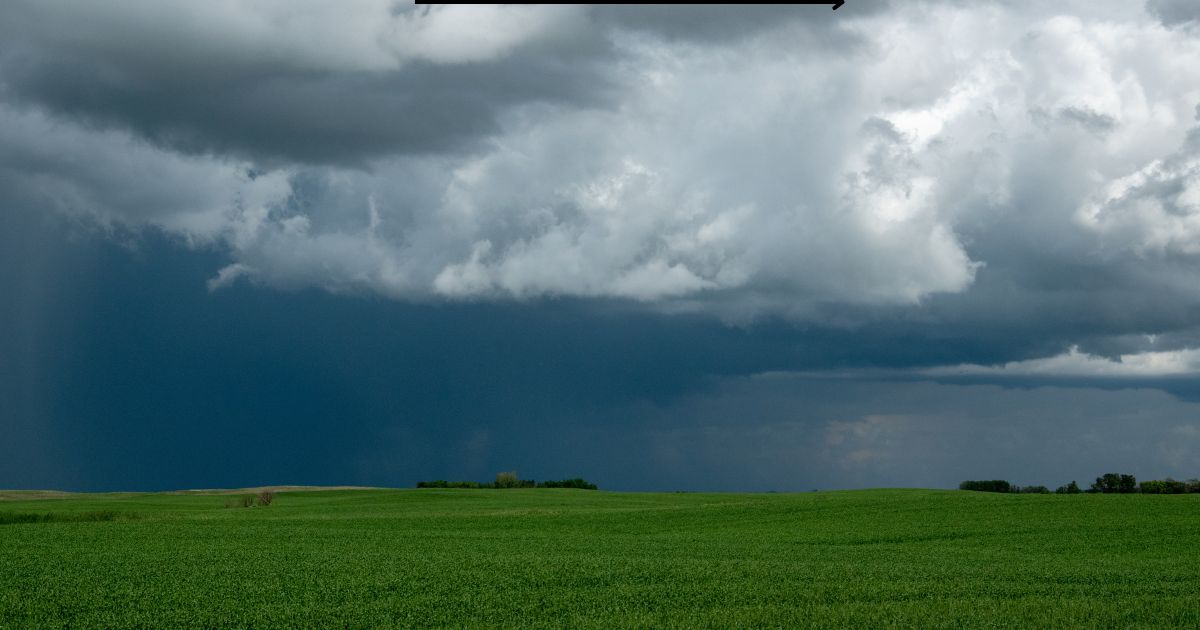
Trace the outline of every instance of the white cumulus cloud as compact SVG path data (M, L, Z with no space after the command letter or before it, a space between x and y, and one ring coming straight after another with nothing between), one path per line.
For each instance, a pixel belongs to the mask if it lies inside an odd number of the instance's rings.
M245 89L225 112L219 93L207 105L225 116L219 131L248 144L266 124L276 159L258 161L191 137L207 130L204 114L172 126L173 111L117 113L121 102L64 96L7 50L0 68L17 78L0 99L0 158L11 196L134 229L150 226L226 252L229 259L210 284L215 290L241 278L272 286L312 286L415 300L529 299L545 296L629 299L656 309L705 311L736 320L770 314L806 318L827 305L915 306L939 295L967 292L1006 249L986 228L1003 220L1017 226L998 235L1062 260L1197 256L1200 192L1193 118L1200 91L1200 43L1189 29L1170 28L1142 8L1114 2L1089 13L1080 5L1014 7L1002 4L899 3L882 12L843 10L838 17L739 26L735 36L716 38L711 23L697 24L712 42L605 17L581 6L410 7L366 0L333 10L321 4L221 2L204 8L127 0L99 7L55 1L10 4L3 12L40 51L93 51L115 69L102 94L118 94L124 72L150 86L181 67L253 67L259 86L282 74L311 72L294 94L267 107L278 115L248 122L241 112L262 113L264 92ZM469 147L422 137L426 150L388 150L385 142L342 164L295 163L285 156L312 126L278 124L327 78L354 99L380 92L391 105L433 89L418 118L362 100L381 132L404 126L452 131L476 124L476 117L453 120L454 112L486 112L495 123L472 128ZM524 97L480 108L466 82L485 80L489 64L518 53L553 69L560 54L604 83L585 99ZM179 62L141 75L133 70L149 52ZM154 118L144 125L92 125L93 111L112 119ZM839 36L837 51L818 48L820 29ZM507 84L522 90L520 67L503 66ZM328 138L356 122L333 119ZM1055 174L1035 189L1029 172ZM477 73L440 75L449 65ZM326 121L307 109L298 121ZM219 148L180 153L176 146Z
M1066 352L1056 356L1008 363L996 366L968 365L949 366L923 370L923 373L934 376L1020 376L1148 378L1186 376L1200 374L1200 350L1195 348L1166 351L1154 351L1126 354L1113 359L1083 353L1073 346Z

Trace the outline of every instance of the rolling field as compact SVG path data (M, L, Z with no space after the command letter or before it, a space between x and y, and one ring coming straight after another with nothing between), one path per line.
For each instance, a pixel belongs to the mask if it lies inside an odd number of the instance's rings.
M794 494L651 494L539 490L348 490L280 493L271 507L227 508L228 495L112 494L33 499L11 492L0 503L0 627L212 627L221 626L336 627L493 626L572 627L1048 626L1123 627L1200 626L1200 495L1011 495L929 490L881 490Z

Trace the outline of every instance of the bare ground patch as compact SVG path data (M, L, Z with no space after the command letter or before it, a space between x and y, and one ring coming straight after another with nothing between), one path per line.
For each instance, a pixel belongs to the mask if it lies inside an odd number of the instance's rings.
M77 493L49 490L0 490L0 501L16 501L69 498L73 496Z
M275 486L263 486L233 489L192 489L167 492L166 494L205 495L223 495L232 494L259 493L264 491L277 492L301 492L347 490L378 490L386 488L359 486L313 486L291 485L277 485Z
M358 486L314 486L292 485L275 485L244 488L220 489L192 489L168 491L157 493L120 493L124 494L164 494L187 495L225 495L250 493L257 494L264 491L277 492L301 492L347 490L377 490L386 488ZM0 490L0 501L21 501L70 498L87 496L91 493L82 493L51 490Z

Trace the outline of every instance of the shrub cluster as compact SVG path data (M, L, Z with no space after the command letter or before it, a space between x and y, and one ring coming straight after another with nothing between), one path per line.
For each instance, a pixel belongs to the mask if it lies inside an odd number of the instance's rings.
M1055 494L1101 493L1183 494L1188 493L1200 493L1200 480L1179 481L1172 479L1144 481L1139 484L1133 475L1113 473L1106 473L1096 479L1086 491L1082 490L1075 481L1057 488ZM958 485L961 490L1007 493L1026 493L1047 494L1051 492L1044 486L1015 486L1004 480L967 480Z
M113 521L120 517L127 518L136 518L137 514L129 513L124 513L109 510L105 511L77 512L39 513L0 512L0 525L39 523L56 523L63 522L67 523Z
M471 481L456 481L435 480L431 481L418 481L416 487L419 488L464 488L477 489L483 487L495 487L490 483L483 483Z
M959 489L975 491L1005 493L1022 493L1047 494L1051 492L1047 487L1038 485L1034 486L1019 486L1013 485L1004 480L967 480L960 484Z
M271 505L275 497L275 492L268 490L263 490L258 493L257 497L254 495L242 495L236 498L225 501L225 508L241 507L245 508L257 505L264 507Z
M1007 493L1012 491L1012 486L1008 481L1002 480L969 480L961 482L958 489L962 490Z
M481 489L534 488L571 488L593 490L599 489L596 485L581 478L541 481L520 479L515 471L497 473L494 482L454 481L439 480L427 481L417 481L416 488L458 488Z
M1139 492L1147 494L1169 494L1200 493L1200 479L1193 479L1186 481L1179 481L1168 477L1166 480L1154 480L1141 482L1139 485Z
M574 478L557 481L544 481L537 484L538 488L570 488L592 490L597 490L596 484L587 481L581 478Z

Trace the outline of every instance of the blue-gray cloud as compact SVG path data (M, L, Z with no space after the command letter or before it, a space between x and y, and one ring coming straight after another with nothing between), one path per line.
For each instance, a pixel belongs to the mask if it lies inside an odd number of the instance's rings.
M170 371L167 348L205 312L217 321L248 320L247 339L298 323L273 309L318 309L342 325L294 376L333 399L359 401L353 435L433 443L430 453L470 452L480 470L519 450L502 436L565 417L564 443L582 443L601 417L648 401L687 416L681 401L750 374L837 372L898 383L949 402L993 391L953 385L995 383L1021 401L1042 396L1061 409L1069 394L1022 389L1051 383L1089 392L1089 400L1143 400L1175 418L1186 402L1166 403L1136 388L1158 388L1192 401L1200 318L1200 141L1200 41L1187 2L849 2L835 13L826 7L418 7L382 0L331 11L318 3L235 3L201 11L179 3L126 0L104 4L13 1L0 6L0 208L6 222L4 327L37 332L0 341L0 377L20 412L3 430L24 448L12 471L60 457L85 421L53 431L47 417L140 417L140 428L186 399L198 410L179 431L200 440L203 415L225 415L231 431L286 399L266 384L262 398L234 390L252 374L228 366L259 365L208 329L203 348L224 348L211 365L192 356L193 379ZM126 328L104 308L148 297L178 307L161 323L148 310ZM101 393L135 396L141 376L178 395L150 399L140 413ZM851 426L891 412L864 409L822 416ZM411 346L385 324L433 334L429 346ZM90 375L104 356L125 357L109 381ZM46 350L75 327L78 355ZM351 365L365 353L371 360L332 378L320 360ZM309 429L337 414L308 400ZM73 282L83 271L106 279L92 293ZM336 349L357 334L372 348ZM278 339L265 355L294 357ZM138 351L160 369L138 372ZM378 453L361 470L384 470ZM158 331L150 344L134 322ZM520 369L497 357L529 357ZM387 375L363 384L359 372Z
M1200 10L1195 3L1188 0L1147 0L1146 5L1147 10L1159 19L1167 26L1183 26L1194 25L1200 21Z
M1196 175L1190 134L1198 75L1186 62L1197 50L1197 39L1120 4L1079 16L995 5L863 3L837 14L808 7L733 9L521 7L415 9L379 1L333 17L273 5L233 8L186 23L161 7L130 0L97 14L75 3L11 3L4 8L9 38L0 53L8 195L135 231L149 225L227 252L228 264L211 275L214 290L242 280L282 287L315 286L341 293L373 292L405 300L506 300L556 296L627 299L670 312L704 312L738 323L765 316L820 322L844 318L843 309L924 307L942 296L965 294L991 307L985 286L1015 282L1017 309L1048 303L1039 284L1058 275L1068 286L1086 274L1123 296L1148 288L1190 309L1197 297L1178 278L1192 267L1189 237ZM1123 323L1113 332L1168 332L1156 321L1138 331ZM1067 307L1094 313L1090 297L1079 296ZM1157 215L1144 211L1151 199L1162 199Z

